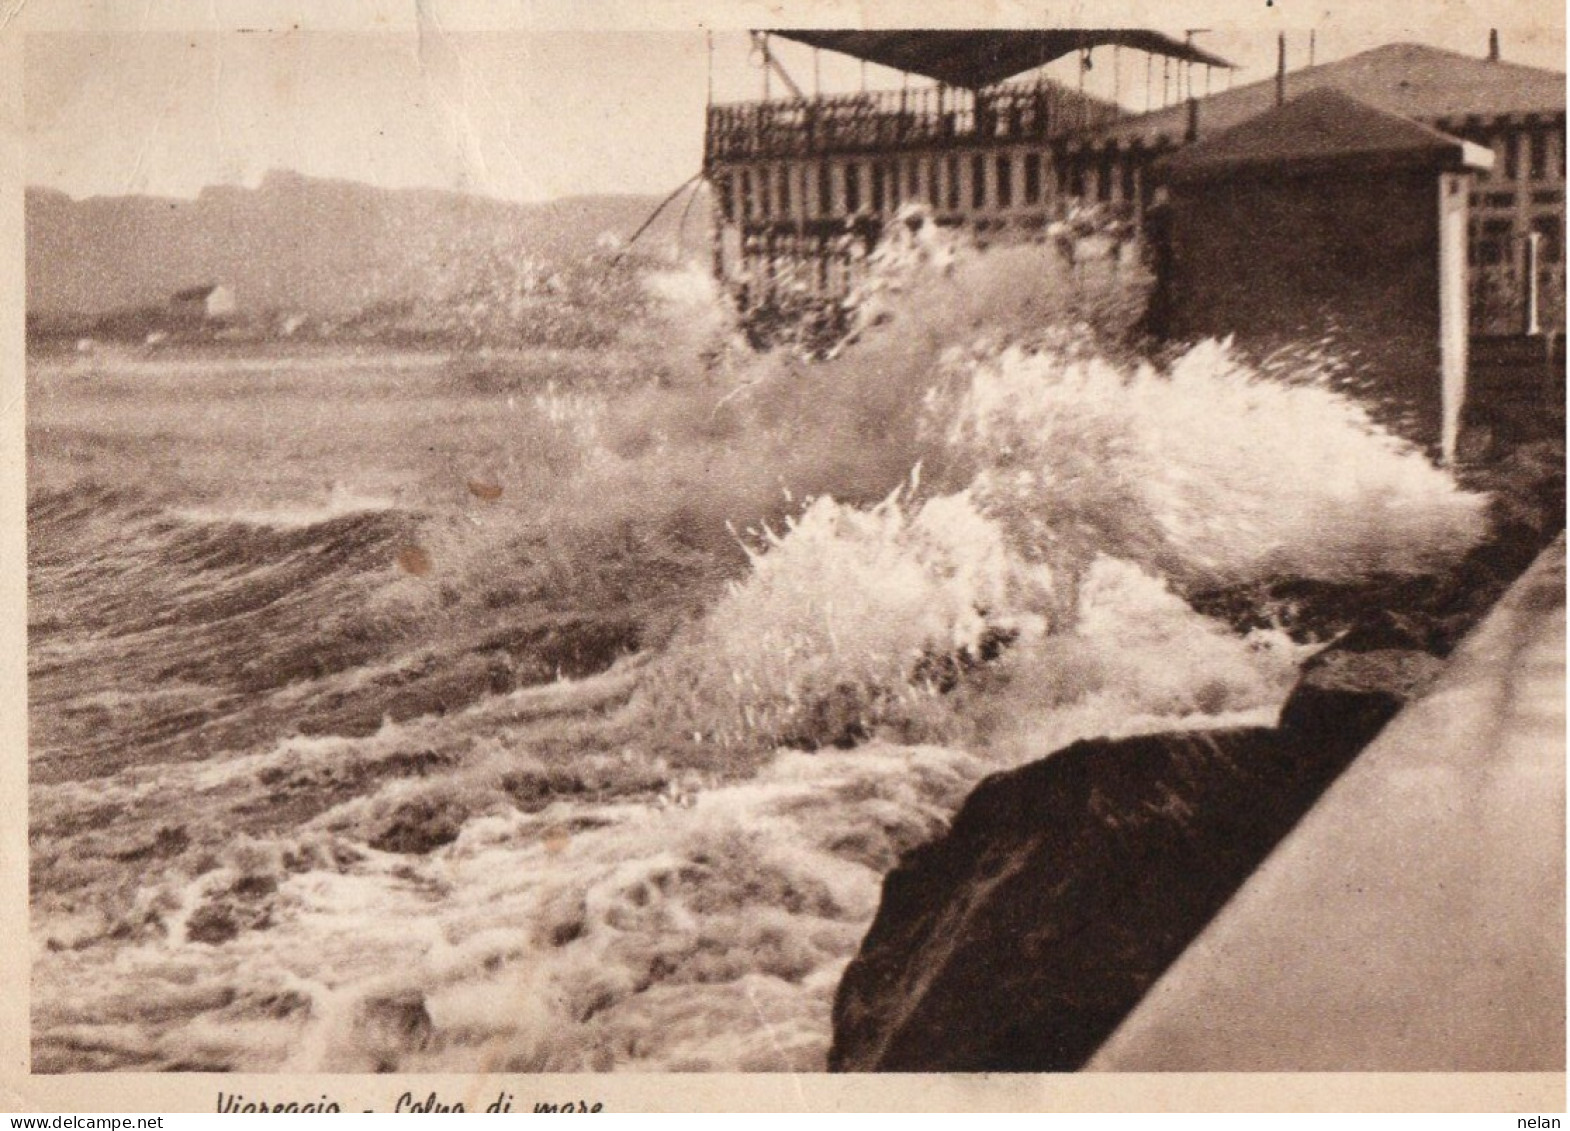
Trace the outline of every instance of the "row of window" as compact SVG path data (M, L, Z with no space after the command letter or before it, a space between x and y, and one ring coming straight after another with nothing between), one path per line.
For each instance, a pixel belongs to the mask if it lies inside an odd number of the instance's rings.
M740 169L716 178L725 221L836 217L896 212L906 202L921 201L937 212L984 211L1038 206L1050 198L1046 179L1055 173L1055 194L1102 201L1137 200L1139 190L1137 165L1105 155L1096 168L1054 166L1042 152L1016 153L958 153L839 162L793 163ZM1514 208L1517 189L1473 192L1471 202L1475 208ZM1535 140L1527 132L1509 135L1507 153L1529 149L1535 162L1546 157L1546 133ZM1559 219L1551 216L1533 221L1557 257L1560 244ZM1532 190L1529 198L1534 207L1562 203L1563 189ZM1533 164L1532 179L1541 179L1541 170ZM1505 174L1514 177L1512 162L1507 160ZM1509 224L1507 220L1488 220L1488 225ZM1558 146L1563 177L1563 144Z
M1488 180L1497 177L1513 181L1522 179L1523 170L1530 181L1548 180L1550 167L1555 168L1557 179L1564 180L1566 175L1565 140L1563 133L1551 130L1522 131L1500 135L1483 132L1465 132L1466 138L1495 151L1495 165L1492 171L1479 171L1479 179Z
M1042 152L949 154L835 163L786 164L737 170L716 179L725 221L791 219L799 215L815 218L896 212L906 202L921 202L938 212L998 210L1037 206L1050 199L1047 179L1055 169ZM1087 179L1083 170L1056 169L1056 192L1084 196ZM1112 200L1115 171L1110 160L1096 178L1099 200ZM1120 186L1124 200L1134 197L1137 174L1131 162L1122 164Z
M1470 197L1470 205L1474 208L1514 208L1519 197L1515 189L1500 192L1473 192ZM1531 204L1537 206L1562 204L1564 197L1563 189L1542 189L1532 191L1528 198Z

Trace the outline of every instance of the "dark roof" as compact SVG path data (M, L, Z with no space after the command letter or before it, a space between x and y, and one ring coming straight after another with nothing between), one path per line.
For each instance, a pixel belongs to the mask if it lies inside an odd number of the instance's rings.
M1505 115L1564 115L1566 104L1566 77L1555 71L1468 56L1422 45L1408 43L1387 45L1320 66L1289 72L1285 78L1285 96L1289 100L1317 89L1334 87L1373 107L1419 121L1460 123L1466 117L1494 118ZM1200 137L1229 129L1275 106L1275 77L1200 99L1197 125ZM1182 103L1124 120L1097 132L1095 138L1128 143L1138 141L1148 146L1183 141L1188 120L1186 105Z
M1288 172L1355 161L1361 168L1412 165L1457 168L1475 159L1478 148L1406 117L1381 110L1338 90L1327 88L1309 92L1227 130L1208 136L1166 158L1161 164L1173 181L1205 180L1247 172Z
M780 29L769 33L959 87L976 88L995 83L1046 64L1079 50L1110 44L1211 66L1230 67L1228 61L1155 31L1139 29L978 30L939 30L857 31Z
M217 289L218 284L207 284L186 288L174 293L172 297L173 301L189 301L204 300Z

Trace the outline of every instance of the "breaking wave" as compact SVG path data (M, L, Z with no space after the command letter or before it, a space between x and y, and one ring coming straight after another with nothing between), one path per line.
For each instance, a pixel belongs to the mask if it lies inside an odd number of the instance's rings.
M1188 605L1196 590L1286 576L1338 579L1424 570L1466 551L1484 532L1483 504L1312 373L1265 378L1223 343L1203 342L1158 367L1128 337L1138 272L1115 257L1067 268L1051 244L978 253L917 224L887 248L848 341L823 362L745 352L695 276L660 281L667 328L633 340L648 381L535 388L469 372L440 405L464 429L529 398L489 463L391 492L347 482L295 504L76 483L35 492L30 503L34 1070L818 1070L825 1061L832 994L898 854L934 835L980 776L1085 736L1270 719L1305 651L1277 630L1239 634Z

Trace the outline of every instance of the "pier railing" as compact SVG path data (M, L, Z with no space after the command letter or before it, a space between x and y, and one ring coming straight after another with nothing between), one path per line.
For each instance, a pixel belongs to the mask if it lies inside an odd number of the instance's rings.
M1120 115L1119 106L1043 79L1035 82L1002 84L975 92L933 87L814 98L717 105L708 108L705 163L936 147L954 145L1052 139L1110 124Z

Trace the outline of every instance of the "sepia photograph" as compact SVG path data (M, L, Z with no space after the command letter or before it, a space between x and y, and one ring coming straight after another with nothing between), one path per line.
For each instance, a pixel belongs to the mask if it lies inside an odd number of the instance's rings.
M31 13L2 35L17 70L18 370L6 377L25 507L25 689L16 681L14 834L0 855L17 882L4 991L22 1025L13 1091L66 1105L74 1081L139 1074L187 1081L168 1103L237 1112L303 1104L471 1110L599 1094L592 1074L857 1074L1091 1074L1115 1107L1120 1073L1508 1073L1565 1103L1565 18L1558 4L1419 3L1388 11L1209 4L999 11L932 4L878 27L858 5L738 6L720 18L499 20L482 6L400 4L388 21L156 4ZM487 1077L470 1089L364 1082Z

